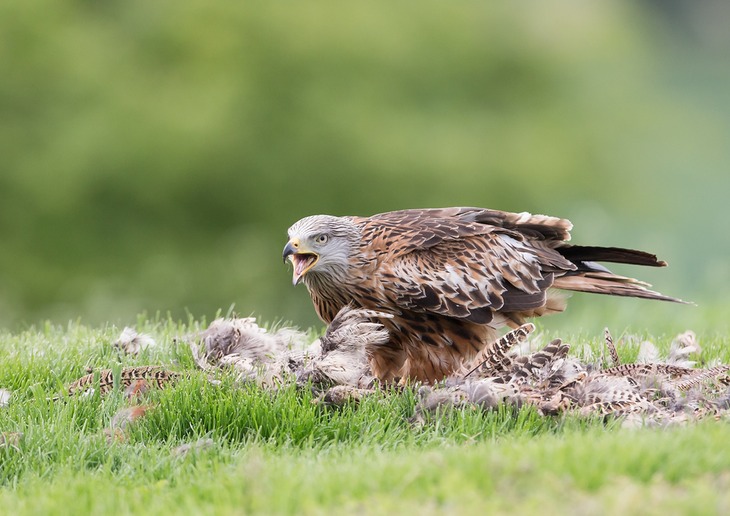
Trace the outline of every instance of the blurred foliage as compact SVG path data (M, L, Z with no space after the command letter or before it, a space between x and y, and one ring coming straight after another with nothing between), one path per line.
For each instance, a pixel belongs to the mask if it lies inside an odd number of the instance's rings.
M239 313L291 320L304 326L317 322L303 286L294 290L280 256L289 224L312 213L365 214L409 207L473 205L570 217L576 225L575 242L644 247L673 262L668 271L632 271L669 294L716 303L727 301L716 287L729 282L730 237L726 225L730 154L730 67L718 66L719 56L679 40L649 4L563 2L491 4L473 3L244 3L195 1L9 1L0 4L0 264L0 321L6 324L30 323L42 318L124 322L142 310L211 316L234 303Z

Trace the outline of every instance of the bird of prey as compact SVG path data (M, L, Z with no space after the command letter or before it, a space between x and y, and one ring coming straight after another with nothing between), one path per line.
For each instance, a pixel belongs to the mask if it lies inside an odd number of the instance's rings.
M370 364L374 375L385 382L414 380L433 383L456 371L498 338L498 330L506 326L517 327L528 318L565 310L565 295L560 291L576 291L682 302L648 289L649 284L615 274L596 262L609 262L661 267L667 265L654 255L641 251L611 247L569 245L571 222L562 218L477 208L455 207L439 209L413 209L383 213L368 217L317 215L303 218L290 227L282 257L293 265L293 284L303 283L307 286L317 314L328 325L343 307L348 306L390 313L394 317L380 320L390 334L388 342L370 349Z

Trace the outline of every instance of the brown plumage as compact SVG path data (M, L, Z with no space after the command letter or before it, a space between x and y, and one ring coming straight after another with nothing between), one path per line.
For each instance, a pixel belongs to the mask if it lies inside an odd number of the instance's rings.
M484 377L495 376L499 373L507 369L514 361L514 357L509 354L512 348L517 344L523 342L535 329L535 325L528 323L520 327L507 333L490 346L485 347L466 367L468 371L464 376Z
M179 373L163 369L161 366L135 366L122 368L118 373L118 383L121 388L126 390L135 385L139 381L144 380L146 384L158 387L162 387L175 381L181 376ZM80 378L69 385L66 390L69 395L75 395L86 392L95 387L96 382L95 378L98 378L100 394L105 394L109 392L114 388L115 374L112 369L104 369L94 373L90 373Z
M608 349L612 364L610 364L614 367L618 366L621 364L619 356L611 334L608 328L604 328L604 335L606 346Z
M474 208L447 208L389 212L365 218L320 215L304 218L291 226L283 257L293 262L295 283L305 282L319 317L328 324L345 305L391 313L394 318L380 321L390 333L389 341L371 352L370 361L373 372L380 380L412 379L434 383L472 360L487 344L496 340L498 330L504 326L517 327L527 318L562 311L566 304L556 289L674 301L680 301L649 290L648 285L634 279L616 275L594 262L601 261L660 267L667 264L646 252L618 248L574 246L567 243L572 225L568 220L552 217Z

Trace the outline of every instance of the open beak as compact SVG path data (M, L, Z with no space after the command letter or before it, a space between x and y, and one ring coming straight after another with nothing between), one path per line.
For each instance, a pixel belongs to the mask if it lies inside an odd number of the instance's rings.
M305 274L319 261L319 255L302 248L298 241L293 240L288 242L283 251L283 259L286 263L287 259L293 264L293 277L292 281L293 285L297 285Z

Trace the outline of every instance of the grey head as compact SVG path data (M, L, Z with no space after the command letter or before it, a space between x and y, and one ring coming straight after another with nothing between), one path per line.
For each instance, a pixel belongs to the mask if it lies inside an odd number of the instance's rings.
M303 218L291 226L288 231L289 240L284 248L283 255L284 262L288 260L293 264L293 285L312 276L326 277L331 280L337 280L344 281L349 264L351 252L360 240L360 232L350 217L338 217L327 215L315 215Z

